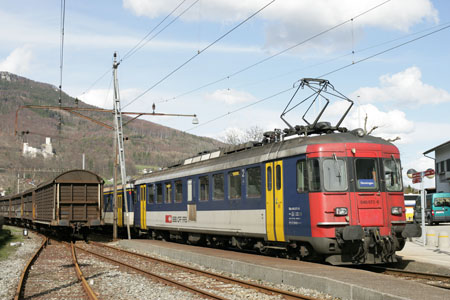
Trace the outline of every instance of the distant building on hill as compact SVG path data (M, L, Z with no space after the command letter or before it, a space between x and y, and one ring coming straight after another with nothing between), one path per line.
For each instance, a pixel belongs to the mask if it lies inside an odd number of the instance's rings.
M42 144L40 149L29 146L29 144L25 142L23 144L23 156L26 157L30 157L35 158L38 154L43 156L45 158L50 158L54 156L53 149L51 142L51 138L46 136L46 140L45 144Z

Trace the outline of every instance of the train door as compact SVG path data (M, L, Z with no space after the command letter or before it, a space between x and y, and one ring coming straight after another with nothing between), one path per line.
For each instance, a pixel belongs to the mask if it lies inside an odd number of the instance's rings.
M123 193L118 191L117 196L117 210L118 222L118 226L121 227L123 226Z
M283 162L281 161L266 163L266 226L267 240L285 242L284 227L284 210L283 187Z
M146 192L146 186L145 184L140 186L140 223L141 229L147 229L146 222L146 197L147 193Z

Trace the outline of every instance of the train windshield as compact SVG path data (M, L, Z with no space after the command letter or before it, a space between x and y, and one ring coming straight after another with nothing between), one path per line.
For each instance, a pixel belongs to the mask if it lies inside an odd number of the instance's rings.
M395 159L384 159L383 161L384 173L384 177L386 188L389 191L401 191L403 190L401 178L401 170L399 161Z
M347 173L346 164L344 160L335 158L331 159L326 159L323 161L324 183L324 187L326 191L346 191L348 187Z
M377 190L378 188L377 177L378 179L377 171L377 167L376 160L372 158L358 158L356 161L356 170L357 188L360 190Z

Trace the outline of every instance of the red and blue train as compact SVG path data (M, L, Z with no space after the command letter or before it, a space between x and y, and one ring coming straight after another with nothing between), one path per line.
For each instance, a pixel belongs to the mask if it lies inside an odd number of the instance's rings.
M395 252L403 249L406 238L421 236L420 226L406 222L399 150L391 143L383 139L367 135L360 129L351 131L323 122L318 122L318 117L315 122L306 126L296 126L286 130L267 133L263 142L245 144L215 151L202 153L161 171L155 172L135 181L128 191L130 212L128 218L119 204L121 220L127 220L136 231L147 233L156 238L220 247L233 247L304 260L324 261L333 264L370 264L396 262ZM105 196L105 223L111 223L112 208L110 196ZM300 136L287 139L292 132L297 132Z

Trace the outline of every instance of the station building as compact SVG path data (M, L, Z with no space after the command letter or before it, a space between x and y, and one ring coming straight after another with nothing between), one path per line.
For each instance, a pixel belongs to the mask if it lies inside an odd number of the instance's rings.
M450 140L425 152L422 154L426 155L432 152L435 152L435 174L436 172L435 180L436 192L441 193L450 193Z

